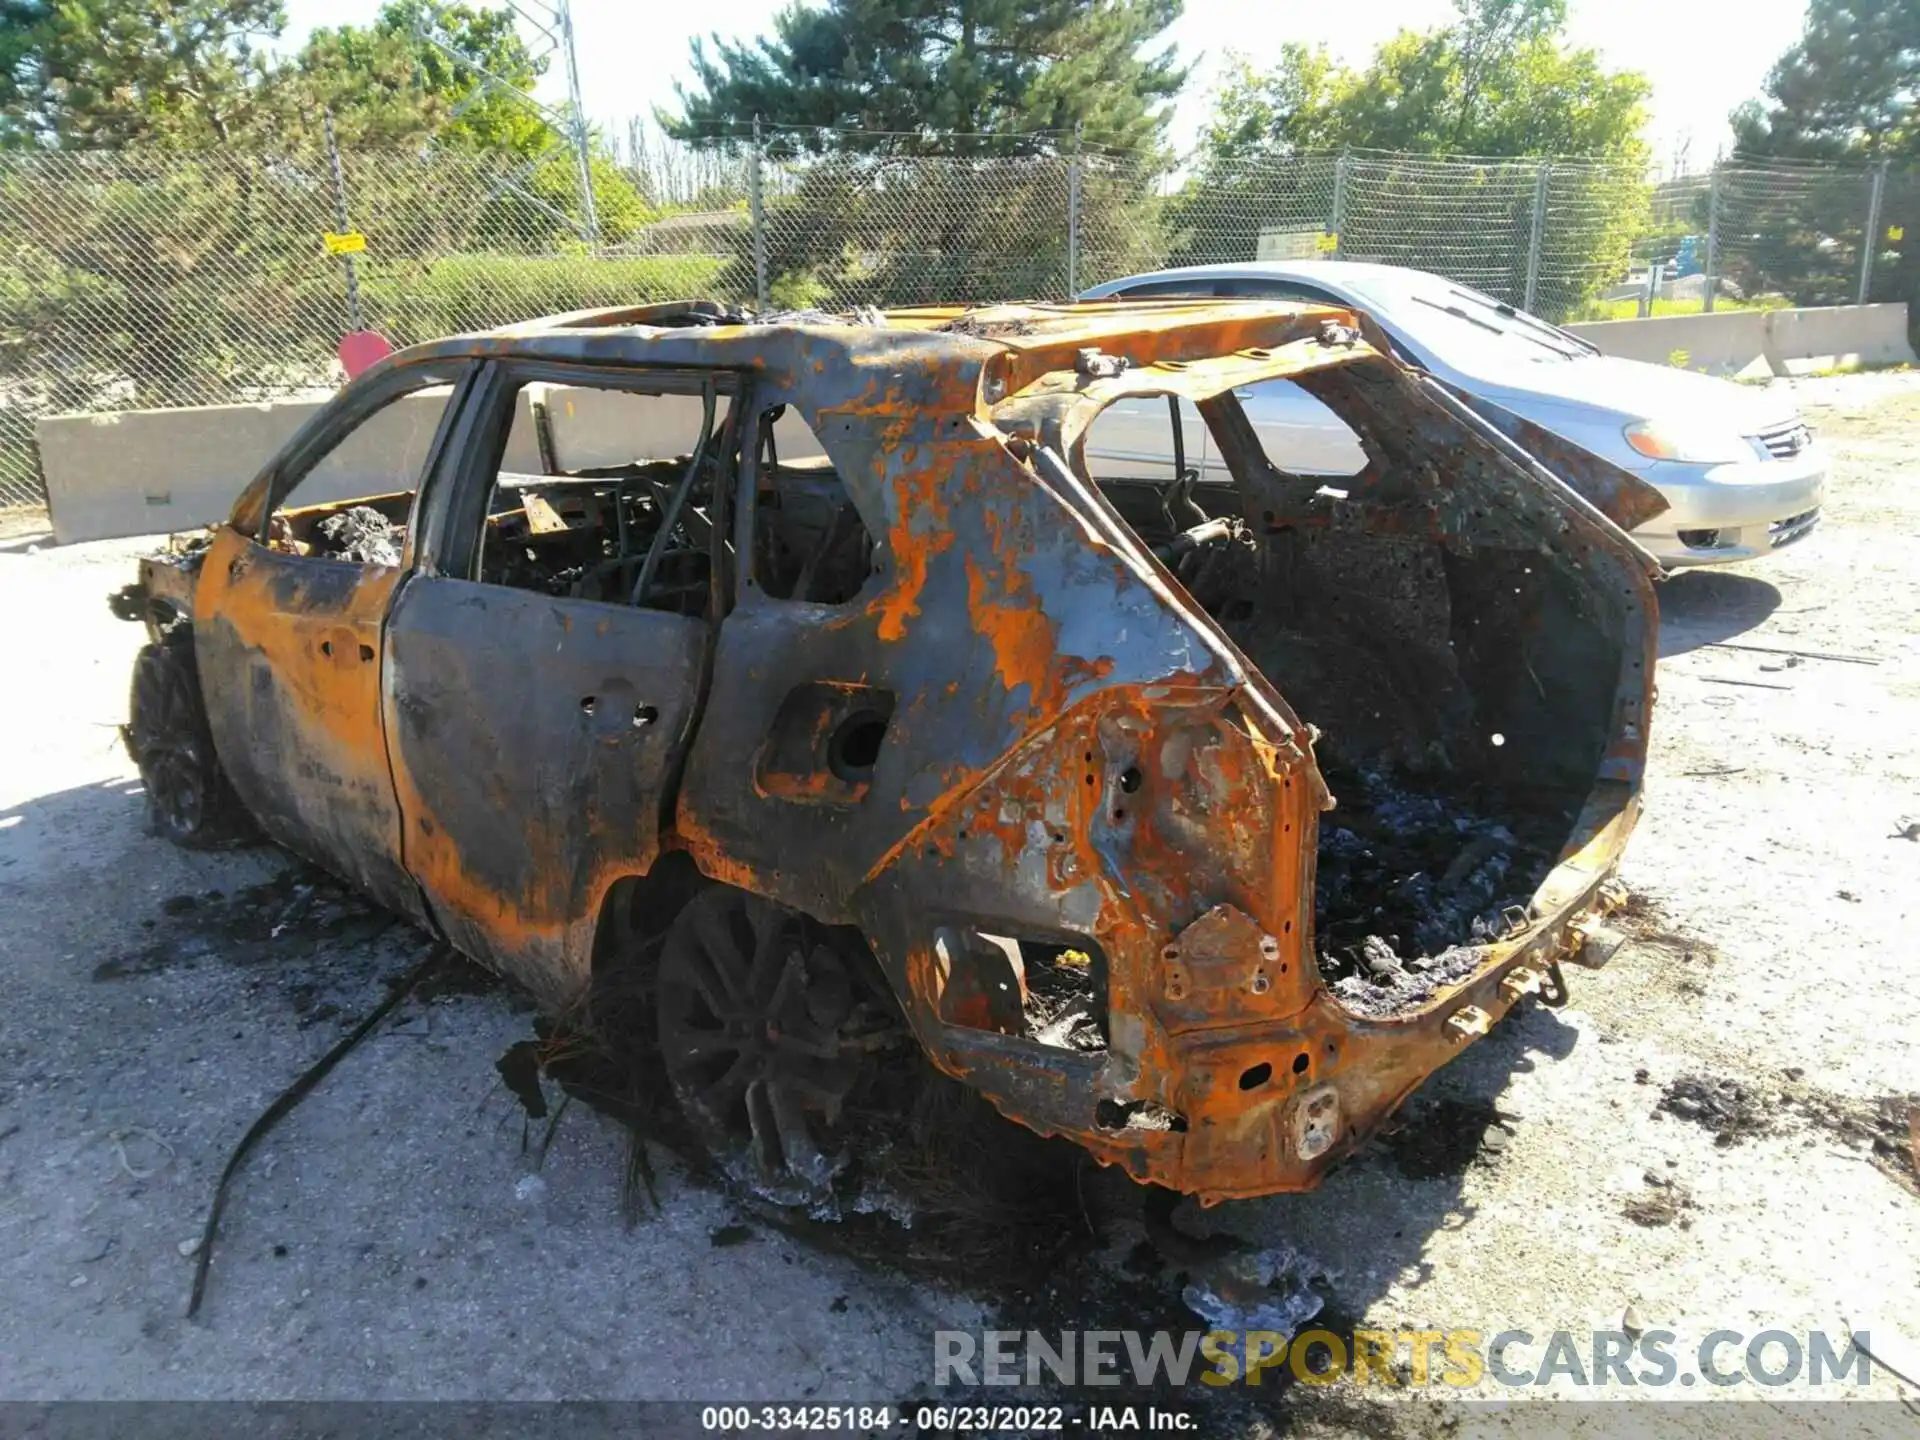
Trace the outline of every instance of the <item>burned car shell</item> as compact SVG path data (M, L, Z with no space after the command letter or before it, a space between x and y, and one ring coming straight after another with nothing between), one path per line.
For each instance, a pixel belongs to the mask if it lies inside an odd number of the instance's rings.
M1594 929L1639 802L1654 661L1653 563L1606 516L1634 524L1652 502L1631 477L1563 455L1557 476L1367 338L1365 317L1322 307L1233 303L1091 304L893 312L878 324L732 323L683 305L587 313L407 350L363 377L337 405L411 367L437 367L457 386L395 567L302 565L253 539L278 500L275 462L201 558L189 605L211 735L242 800L268 832L564 1007L590 984L601 917L617 886L682 850L706 877L866 935L926 1055L1032 1129L1064 1135L1134 1176L1216 1200L1310 1187L1429 1074L1556 973ZM1262 673L1086 473L1086 428L1119 397L1183 396L1199 404L1237 477L1235 533L1254 537L1258 583L1285 570L1315 669L1370 602L1417 640L1391 642L1409 674L1444 674L1445 703L1355 750L1573 798L1546 873L1499 935L1464 935L1430 992L1372 1015L1335 998L1314 950L1316 835L1332 796L1284 673ZM701 620L485 586L449 541L485 389L501 364L720 376L732 454L752 457L757 418L787 405L814 431L873 539L872 571L854 599L830 606L761 594L747 564L715 566L713 612ZM1299 380L1356 428L1371 464L1337 500L1271 468L1244 422L1233 389L1276 377ZM1086 1049L1041 1042L1019 1016L1025 945L1068 956L1087 973L1103 1033ZM828 740L857 715L885 728L870 765L851 781L829 761ZM753 487L746 459L731 515L717 505L737 556L752 555ZM1396 557L1404 582L1363 603L1377 556ZM1379 718L1378 694L1343 699L1330 684L1327 710ZM152 565L148 589L186 601L180 578Z

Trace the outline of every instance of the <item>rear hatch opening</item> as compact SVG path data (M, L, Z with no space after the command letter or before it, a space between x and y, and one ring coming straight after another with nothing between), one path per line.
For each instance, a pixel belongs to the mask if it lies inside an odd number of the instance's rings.
M1537 892L1561 858L1585 844L1594 796L1630 799L1617 757L1638 747L1645 622L1630 565L1608 542L1608 522L1505 457L1495 443L1379 360L1296 377L1355 430L1365 465L1349 478L1287 473L1265 448L1232 391L1201 400L1213 450L1227 461L1201 480L1150 479L1133 463L1105 476L1097 443L1080 447L1080 467L1314 736L1314 755L1335 805L1321 815L1315 864L1313 957L1335 1000L1356 1016L1378 1019L1410 1014L1491 961L1494 944L1525 925Z

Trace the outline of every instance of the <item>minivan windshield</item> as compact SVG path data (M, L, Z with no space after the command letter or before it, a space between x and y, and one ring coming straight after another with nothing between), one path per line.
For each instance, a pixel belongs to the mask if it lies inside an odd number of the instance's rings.
M1586 342L1538 318L1477 291L1435 275L1409 270L1354 281L1352 285L1416 345L1454 364L1474 354L1505 362L1556 363L1599 353Z

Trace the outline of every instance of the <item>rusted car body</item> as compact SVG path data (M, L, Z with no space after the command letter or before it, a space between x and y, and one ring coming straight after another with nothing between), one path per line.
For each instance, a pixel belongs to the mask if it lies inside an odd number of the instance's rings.
M1591 946L1639 803L1655 650L1654 564L1620 531L1663 504L1633 478L1560 445L1537 457L1371 341L1364 315L1294 304L1164 301L750 319L697 303L584 313L404 351L348 387L259 477L204 548L146 563L138 602L158 651L191 661L136 688L132 743L178 837L190 840L230 791L265 832L564 1008L611 965L658 966L660 1033L681 1097L718 1146L815 1193L843 1170L829 1132L877 1022L850 978L851 952L869 953L920 1048L1014 1119L1204 1202L1311 1187L1435 1070ZM494 483L515 393L532 383L613 386L695 407L698 443L617 466ZM289 491L326 445L396 396L429 383L451 388L413 495L289 509ZM1152 396L1196 405L1235 483L1104 478L1086 437L1103 409ZM1276 470L1258 446L1234 390L1289 377L1352 425L1370 462L1342 493ZM372 561L329 552L321 528L349 509L390 523L392 550ZM786 413L805 420L825 457L783 461L770 437ZM569 565L526 568L543 546L567 548Z

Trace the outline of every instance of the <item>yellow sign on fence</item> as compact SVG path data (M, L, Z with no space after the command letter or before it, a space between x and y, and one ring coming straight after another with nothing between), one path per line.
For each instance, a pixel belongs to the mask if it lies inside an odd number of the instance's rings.
M1889 242L1898 243L1904 239L1904 227L1899 225L1892 225L1888 227L1887 238Z
M325 233L323 239L326 250L329 254L342 255L364 252L367 245L366 237L363 233L355 231L340 233Z
M1317 238L1316 248L1320 254L1334 254L1339 248L1339 237L1335 232L1322 232Z

